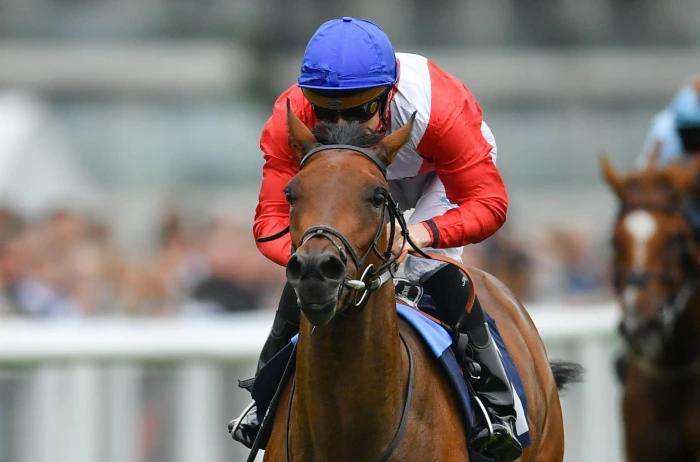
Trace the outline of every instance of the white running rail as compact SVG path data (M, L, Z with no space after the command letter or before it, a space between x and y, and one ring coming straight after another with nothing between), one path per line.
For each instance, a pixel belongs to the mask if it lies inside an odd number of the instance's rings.
M245 460L246 453L241 446L230 441L225 430L226 422L240 411L249 397L235 385L235 379L249 376L271 323L271 312L217 318L125 319L31 321L7 319L0 320L0 462L228 462ZM534 306L530 311L547 345L550 358L581 362L587 370L585 383L574 386L563 398L567 435L567 462L622 461L619 418L619 390L613 374L612 361L618 348L615 333L618 312L612 304L566 308Z

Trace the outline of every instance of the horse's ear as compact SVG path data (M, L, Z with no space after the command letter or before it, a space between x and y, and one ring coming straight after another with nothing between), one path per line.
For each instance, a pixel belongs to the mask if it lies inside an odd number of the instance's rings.
M620 198L622 197L622 181L615 171L606 154L600 156L601 170L603 174L605 180L610 187L616 195Z
M291 108L291 103L289 99L287 99L287 112L288 142L291 148L301 157L315 145L318 143L312 132L294 113Z
M409 140L416 115L416 111L411 116L410 120L399 129L382 139L377 145L382 148L383 153L386 157L384 159L387 165L390 165L393 161L400 148Z
M645 168L646 171L651 171L656 170L661 151L661 142L657 140L654 144L651 152L647 160Z

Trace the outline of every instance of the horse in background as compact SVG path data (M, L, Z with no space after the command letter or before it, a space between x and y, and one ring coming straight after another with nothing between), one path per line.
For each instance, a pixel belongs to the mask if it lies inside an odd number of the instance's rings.
M344 461L469 461L468 445L462 416L445 376L411 327L397 317L393 283L382 275L393 263L385 223L395 221L386 208L393 202L384 172L410 134L412 122L369 146L359 147L362 136L353 136L352 126L343 127L329 146L320 145L311 131L289 110L288 119L290 142L302 159L299 173L291 180L285 193L290 204L290 231L295 253L287 267L287 276L301 298L302 319L296 355L296 372L282 391L265 454L265 461L281 462ZM494 319L525 385L531 441L519 461L556 462L563 461L564 437L558 387L575 377L549 363L544 346L526 310L495 277L472 268L479 301Z
M700 461L700 270L697 231L689 220L689 214L698 213L697 189L700 164L697 159L687 163L658 167L654 155L645 169L620 176L605 157L602 161L603 176L619 202L619 211L613 227L613 285L622 309L622 319L619 328L628 350L623 375L623 411L626 456L629 462Z

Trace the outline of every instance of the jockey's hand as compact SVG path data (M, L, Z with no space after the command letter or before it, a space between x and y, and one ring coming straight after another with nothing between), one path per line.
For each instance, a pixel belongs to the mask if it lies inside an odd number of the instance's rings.
M422 223L415 223L408 226L409 235L414 244L420 248L423 248L429 245L432 241L430 234ZM403 242L403 238L400 233L400 229L397 224L393 246L392 244L392 254L399 256L404 251L411 250L411 246L406 242L404 247L402 247ZM387 224L387 235L389 235L389 229Z

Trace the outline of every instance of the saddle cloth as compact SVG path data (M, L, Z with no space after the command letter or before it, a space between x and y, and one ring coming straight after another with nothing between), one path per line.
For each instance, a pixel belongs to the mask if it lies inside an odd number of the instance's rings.
M450 335L442 326L415 309L401 304L397 304L397 311L400 317L405 320L415 329L441 366L449 380L461 406L466 427L468 431L473 428L476 416L474 410L475 404L472 399L474 392L465 379L451 347L452 339ZM524 387L516 367L505 346L494 320L484 311L491 334L500 351L506 372L514 388L514 394L515 409L517 414L516 427L517 437L524 448L530 445L530 437L526 419L527 400Z
M476 404L473 400L474 391L465 379L451 347L452 341L450 334L443 327L414 308L397 303L397 312L418 334L440 365L451 385L461 409L468 438L477 418L475 411ZM259 421L262 422L288 364L293 360L294 347L298 339L298 334L292 341L261 369L250 391L253 399L256 403ZM485 313L491 333L501 353L506 371L515 389L514 398L517 416L516 427L517 436L524 448L531 444L526 418L527 400L522 382L510 355L506 349L494 320ZM472 460L480 462L486 462L490 460L473 453ZM265 444L269 435L264 435L262 448ZM265 434L269 434L269 429L260 429ZM269 411L275 413L274 408Z

